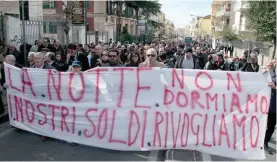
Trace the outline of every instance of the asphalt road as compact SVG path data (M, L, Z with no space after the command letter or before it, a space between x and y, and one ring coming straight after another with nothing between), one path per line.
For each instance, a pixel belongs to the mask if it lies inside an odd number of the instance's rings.
M11 128L8 122L0 124L0 161L29 161L33 160L38 161L98 161L147 161L152 158L154 160L164 160L163 156L165 151L160 151L155 153L146 151L144 152L127 152L110 150L92 147L85 146L81 145L73 146L66 142L53 139L42 142L39 136L28 132L18 132L13 128Z

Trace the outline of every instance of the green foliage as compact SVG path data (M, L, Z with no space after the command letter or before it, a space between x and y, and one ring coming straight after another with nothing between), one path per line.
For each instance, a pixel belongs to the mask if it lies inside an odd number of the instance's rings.
M158 29L164 26L163 25L162 23L155 22L157 21L148 20L147 23L148 24L151 26L152 26L156 29Z
M255 34L258 40L265 41L276 41L276 1L248 1L249 5L249 8L246 13L246 17L248 18L248 22L249 28L250 28L255 31Z
M241 37L237 34L229 27L224 27L222 32L220 32L221 37L222 35L223 40L231 42L235 40L241 40Z

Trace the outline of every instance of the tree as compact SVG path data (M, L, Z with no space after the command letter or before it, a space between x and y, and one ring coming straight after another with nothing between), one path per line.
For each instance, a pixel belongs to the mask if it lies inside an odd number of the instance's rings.
M227 42L233 43L234 40L241 40L241 37L233 31L230 27L226 26L227 27L224 27L222 32L220 32L220 34L222 38L224 41L229 41Z
M159 13L160 13L161 8L161 4L156 1L124 1L120 0L122 1L115 1L114 3L117 7L117 14L119 21L117 21L119 27L118 32L121 33L121 20L122 14L121 16L123 5L124 3L125 5L125 6L133 8L135 10L135 14L137 22L137 23L138 24L139 18L139 12L140 8L143 12L143 15L148 18L150 14L156 15ZM136 28L136 36L138 32L138 25L137 25ZM156 23L155 25L157 25Z
M62 4L66 7L63 10L62 15L63 13L64 19L63 24L64 30L66 37L66 43L64 43L68 45L69 43L69 38L70 24L70 20L71 20L74 13L74 6L73 4L69 5L65 3Z
M255 31L255 35L258 40L263 41L269 42L273 42L273 50L272 59L275 58L276 46L276 1L248 1L249 4L249 8L246 13L246 17L248 18L248 27Z

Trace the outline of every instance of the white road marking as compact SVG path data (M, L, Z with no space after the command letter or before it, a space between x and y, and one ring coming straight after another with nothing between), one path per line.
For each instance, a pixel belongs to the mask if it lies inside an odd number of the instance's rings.
M148 157L148 161L158 161L158 155L159 151L155 150L154 151L150 151L150 153Z

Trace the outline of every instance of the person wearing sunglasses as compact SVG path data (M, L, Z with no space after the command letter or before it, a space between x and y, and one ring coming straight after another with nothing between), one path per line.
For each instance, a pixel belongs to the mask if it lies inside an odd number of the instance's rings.
M110 67L121 67L124 65L122 65L120 60L119 59L119 51L115 49L111 49L108 53L108 63Z
M139 63L139 67L163 67L161 68L167 67L162 63L157 61L157 51L153 48L149 48L146 52L146 57L145 61L140 64Z

